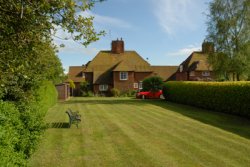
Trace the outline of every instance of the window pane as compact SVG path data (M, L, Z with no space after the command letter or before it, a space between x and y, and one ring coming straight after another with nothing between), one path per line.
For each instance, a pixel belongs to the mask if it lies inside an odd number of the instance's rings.
M108 85L99 85L99 90L102 91L107 91L108 89Z
M140 81L139 85L139 89L140 89L144 88L142 86L142 81Z
M134 83L134 88L138 88L138 83Z
M120 72L120 80L127 80L128 78L128 72Z

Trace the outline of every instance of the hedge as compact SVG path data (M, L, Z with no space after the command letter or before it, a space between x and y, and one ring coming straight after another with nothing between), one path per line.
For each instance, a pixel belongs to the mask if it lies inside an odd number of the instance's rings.
M179 103L190 105L222 112L230 113L243 116L250 117L250 82L189 82L171 81L165 83L163 87L163 94L166 100Z
M9 103L11 102L6 102L0 101L0 166L24 166L25 164L25 156L23 152L18 150L17 149L17 145L19 144L20 140L20 129L22 129L22 123L20 119L20 114L18 110L15 106L16 105Z
M32 93L34 97L24 102L16 102L0 101L0 166L26 166L27 160L35 150L41 136L45 128L44 117L47 111L50 107L56 103L57 99L57 92L54 85L50 82L45 82L41 83L41 86Z

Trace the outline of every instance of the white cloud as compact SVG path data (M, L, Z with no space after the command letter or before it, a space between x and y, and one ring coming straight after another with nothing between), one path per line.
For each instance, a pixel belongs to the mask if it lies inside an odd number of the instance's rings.
M174 52L167 53L167 56L173 56L177 57L184 56L189 56L192 52L196 51L200 51L201 50L200 46L194 45L190 45L185 48L182 48Z
M59 48L59 52L69 53L73 55L75 52L75 54L79 54L79 53L84 55L91 56L96 55L98 53L99 49L90 47L87 47L87 48L80 44L72 40L68 40L54 39L55 44L56 44ZM63 47L59 47L62 44L66 45Z
M158 21L158 22L165 31L167 34L171 35L175 34L178 29L187 30L193 30L197 28L198 26L196 22L197 21L197 17L200 17L201 13L200 7L199 6L202 2L199 0L159 0L157 2L153 0L154 6L154 13Z
M79 15L86 17L88 17L93 16L94 18L94 23L107 26L123 28L131 28L132 26L131 24L123 20L117 18L106 16L99 15L94 13L90 11L83 11L85 12L80 12Z
M65 31L59 26L54 25L56 31L53 37L54 41L54 43L58 48L60 53L69 53L73 55L76 54L82 54L92 56L96 54L100 50L96 48L86 47L85 47L81 44L77 42L72 39L70 34L69 33ZM60 47L61 44L65 45L63 46L65 47Z

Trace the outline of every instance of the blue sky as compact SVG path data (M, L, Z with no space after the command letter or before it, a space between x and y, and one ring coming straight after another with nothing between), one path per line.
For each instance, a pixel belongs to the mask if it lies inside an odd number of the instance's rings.
M125 43L125 50L136 50L144 59L148 58L148 62L152 65L178 65L183 61L194 51L201 50L201 45L206 35L206 17L205 13L208 13L208 3L212 0L130 0L108 0L101 3L96 3L95 7L90 11L83 13L83 15L91 15L95 16L94 23L96 30L105 30L107 34L98 41L90 45L86 48L83 46L70 40L66 41L55 39L55 44L60 44L64 43L66 45L64 48L60 48L58 55L62 62L65 72L67 72L69 66L79 66L86 63L94 58L95 55L101 50L110 50L111 45L111 41L122 37ZM63 37L65 34L59 31L57 35Z

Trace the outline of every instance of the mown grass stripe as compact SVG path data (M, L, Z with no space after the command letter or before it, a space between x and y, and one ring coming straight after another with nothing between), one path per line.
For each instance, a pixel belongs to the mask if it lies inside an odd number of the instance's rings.
M151 155L151 159L153 159L155 163L159 166L160 166L163 164L167 166L176 166L176 159L171 158L170 156L166 158L165 154L162 154L162 153L161 149L158 148L160 147L152 147L153 143L153 142L148 143L144 142L146 141L144 136L142 135L138 135L132 131L131 130L129 124L125 123L126 124L123 124L121 118L120 120L120 115L117 117L115 117L115 112L117 112L113 110L111 114L110 112L107 113L111 119L112 119L114 124L128 136L132 139L136 138L138 140L134 140L135 143L142 149L143 149L146 154ZM124 109L120 108L119 110L121 111ZM161 157L160 159L156 159L159 157ZM162 155L163 155L165 156L163 157ZM126 130L129 129L128 131Z
M153 149L153 144L159 144L158 146L168 142L168 140L167 139L163 141L159 142L158 136L155 137L152 133L155 130L153 126L151 126L152 124L149 125L149 127L144 126L146 127L144 128L141 123L141 122L138 121L134 122L126 122L130 119L129 118L133 118L133 116L128 114L128 113L121 110L119 113L119 114L123 113L124 114L125 112L125 115L117 115L119 116L113 119L114 120L120 120L119 123L120 124L122 123L121 118L123 119L125 123L122 124L125 125L132 125L130 124L136 125L137 128L140 128L137 132L135 128L131 127L128 127L124 128L124 125L122 129L128 129L127 132L132 133L133 130L136 132L134 132L132 135L137 136L134 138L139 138L137 134L141 134L140 139L139 141L143 140L151 145L151 149ZM182 157L185 157L185 153L184 155L183 152L173 147L171 143L170 142L167 146L166 144L164 145L169 147L169 150L159 150L157 151L163 152L163 157L166 159L170 157L166 156L166 151L168 152L170 151L173 155L177 154L179 156L174 156L171 158L172 160L182 162L180 161L185 161L185 163L188 163L188 159ZM150 138L150 141L147 140L149 139L142 137L145 135ZM193 164L193 159L190 159L189 163ZM123 106L123 110L126 110L126 108L127 107ZM182 158L177 158L181 156L179 155L180 153ZM135 112L133 111L129 112L131 113ZM151 130L150 127L153 127ZM125 118L127 117L128 115L128 118ZM169 156L171 156L170 154ZM159 153L158 154L159 156ZM197 163L196 164L197 166Z
M45 137L38 151L31 160L30 166L122 166L225 166L248 166L250 159L250 141L247 136L250 129L250 122L245 120L243 122L235 116L224 115L217 116L216 113L208 113L198 109L166 102L165 101L137 100L126 98L74 98L69 101L63 103L59 103L48 112L46 119L47 123L56 122L68 122L68 118L65 112L67 108L71 108L80 112L84 116L78 130L74 125L71 129L51 128L46 131ZM223 126L219 124L218 120L225 120ZM225 117L225 119L220 119L221 116ZM219 119L214 121L211 119ZM238 136L241 135L246 137Z
M240 154L244 155L244 152L237 150L237 148L233 150L231 150L230 146L231 142L224 142L224 141L221 143L213 142L217 140L210 139L209 140L210 136L206 134L210 134L208 133L201 134L200 132L194 133L193 129L196 130L197 130L197 128L187 125L183 125L189 128L184 128L182 123L176 122L177 118L172 118L170 124L168 125L169 121L163 121L165 122L160 121L163 120L162 117L158 117L157 120L157 124L160 125L166 126L173 125L173 123L176 127L180 127L179 130L181 130L181 133L187 137L189 136L195 140L195 139L199 139L195 141L198 142L200 142L206 146L207 146L207 150L210 152L214 152L218 151L223 152L228 155L227 156L226 159L224 156L225 161L232 163L237 163L239 164L243 162L241 161L249 162L249 158L248 158L245 156L236 156L235 152L237 152ZM148 113L150 115L150 119L154 113L158 112L157 109L151 109L150 112L141 112L142 116L144 113L144 115ZM248 148L248 152L246 148L246 153L250 153L249 149ZM188 133L187 129L191 132L193 133ZM216 136L212 136L212 138L216 138ZM205 128L205 132L207 129L208 128ZM187 131L183 131L184 129ZM225 144L227 145L223 145L223 143ZM148 118L145 119L148 120ZM220 134L222 133L220 132L219 132ZM173 132L176 133L178 132ZM217 147L212 147L215 146Z
M230 160L229 158L228 160ZM187 135L187 134L186 133L186 135ZM194 137L194 139L195 139L195 138Z

